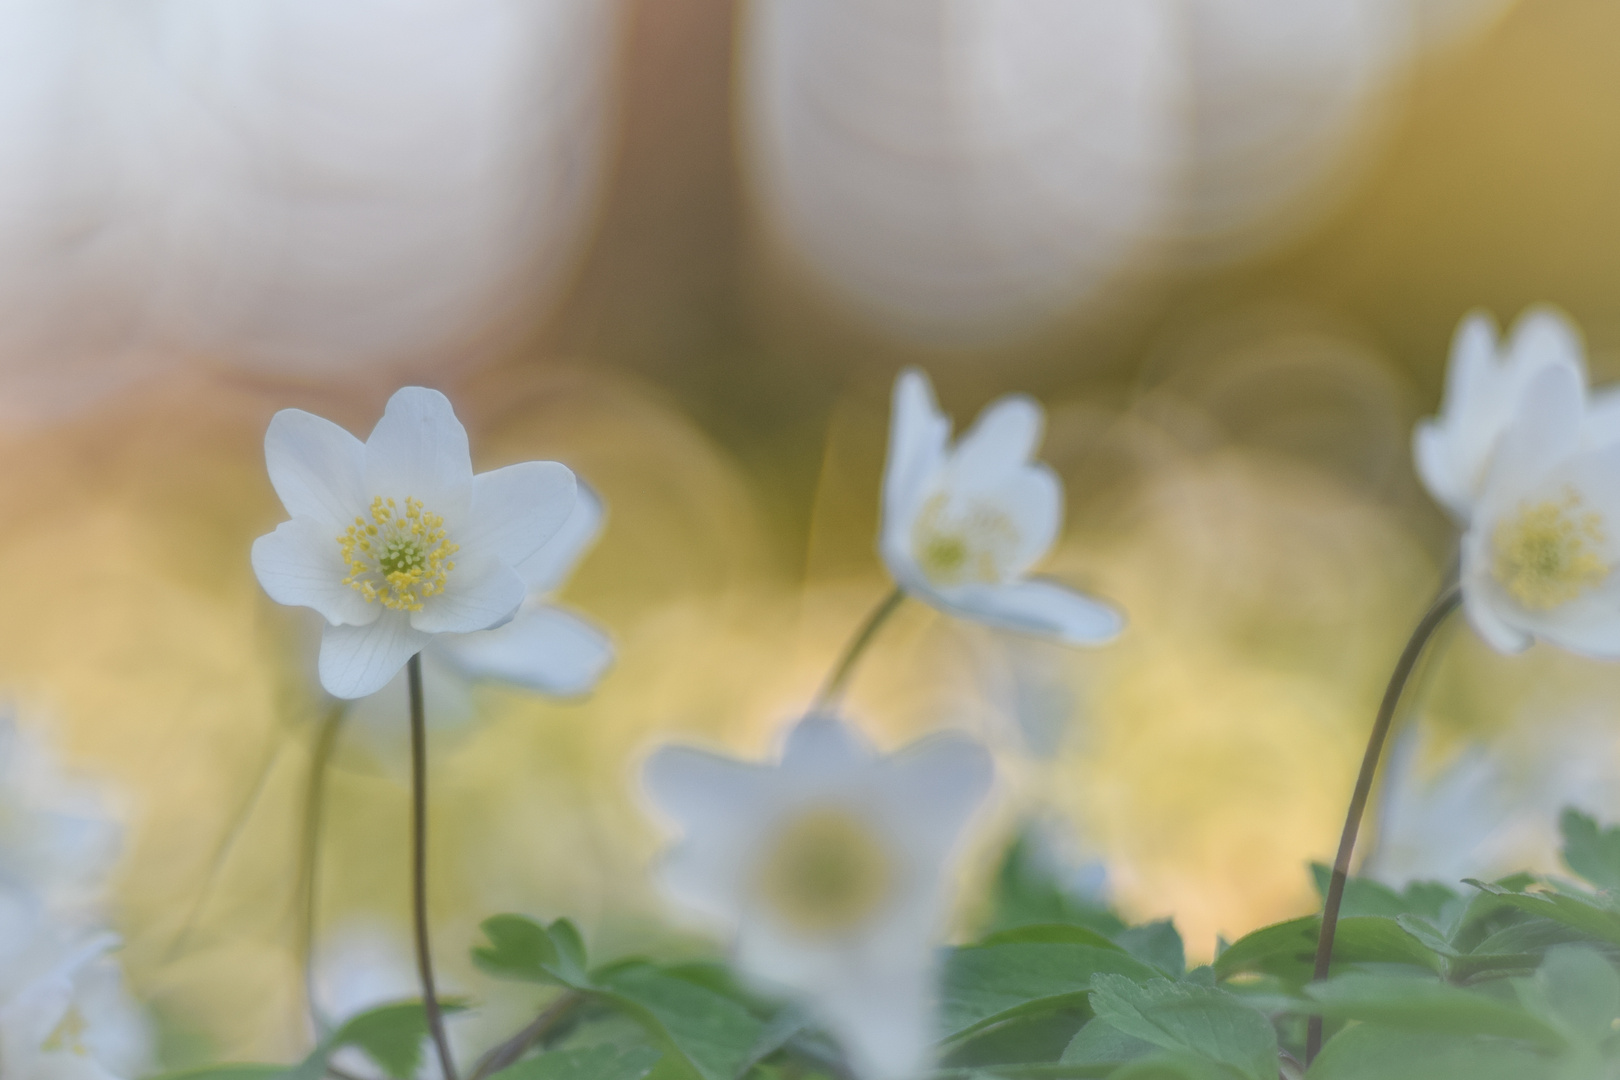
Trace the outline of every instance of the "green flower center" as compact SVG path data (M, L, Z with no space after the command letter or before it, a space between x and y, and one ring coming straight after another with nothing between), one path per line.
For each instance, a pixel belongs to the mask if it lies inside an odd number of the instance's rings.
M892 892L894 872L888 848L864 821L843 810L820 807L797 816L777 833L757 878L758 895L773 914L792 929L815 936L831 935L857 928L883 905Z
M936 585L995 584L1006 580L1020 541L1020 535L1010 516L993 504L982 502L973 503L963 512L951 514L948 496L942 493L934 496L925 503L913 526L912 541L914 557L923 573Z
M1516 601L1529 610L1550 610L1598 586L1608 577L1611 568L1598 551L1606 539L1601 514L1585 509L1583 501L1573 489L1568 489L1562 499L1523 505L1516 515L1498 525L1492 536L1492 575Z

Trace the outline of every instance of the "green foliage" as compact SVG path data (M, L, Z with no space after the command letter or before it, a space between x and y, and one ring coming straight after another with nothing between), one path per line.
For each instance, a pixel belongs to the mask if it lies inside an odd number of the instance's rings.
M521 915L502 914L486 919L480 926L490 944L473 948L474 964L495 977L560 985L579 990L588 988L590 981L586 973L586 957L583 942L576 927L568 919L558 919L546 927Z
M1570 807L1562 813L1560 824L1564 840L1563 857L1566 865L1575 873L1600 889L1612 892L1620 891L1620 826L1601 829L1595 819Z
M1026 829L1017 836L1006 850L992 885L990 927L991 931L1036 924L1069 924L1088 927L1108 937L1124 929L1126 924L1114 913L1101 904L1078 895L1058 882L1043 865L1034 831Z
M650 1074L663 1056L662 1051L644 1046L619 1047L608 1045L599 1045L576 1050L556 1050L520 1061L493 1075L492 1080L608 1080L642 1080Z
M285 1080L320 1080L325 1075L329 1058L341 1048L352 1046L361 1050L389 1076L399 1080L411 1080L421 1063L423 1044L429 1035L426 1013L421 1001L412 1001L384 1005L355 1015L317 1045L305 1060L284 1073ZM456 1001L440 1000L441 1013L448 1014L464 1010L465 1004ZM235 1080L251 1080L239 1075Z
M1140 980L1162 976L1158 970L1133 957L1118 946L1052 942L1016 942L952 949L945 964L941 993L942 1029L949 1040L960 1039L984 1027L1034 1012L1047 1012L1070 1005L1083 1004L1097 974L1119 974Z
M1091 999L1094 1014L1119 1032L1171 1052L1180 1064L1195 1060L1225 1067L1253 1080L1275 1080L1279 1064L1278 1038L1268 1018L1220 988L1159 979L1138 983L1119 975L1097 975Z

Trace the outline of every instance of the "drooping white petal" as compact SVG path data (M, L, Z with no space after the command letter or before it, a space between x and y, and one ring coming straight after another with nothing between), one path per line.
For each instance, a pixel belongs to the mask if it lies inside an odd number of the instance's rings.
M855 729L831 714L813 713L802 718L787 734L781 753L781 766L785 773L812 781L846 774L870 763L875 755L872 747Z
M510 565L492 554L477 551L457 556L455 569L450 571L444 592L424 599L422 611L410 612L410 623L416 630L427 634L476 632L499 626L511 619L523 602L527 590L521 578Z
M1009 395L987 405L974 424L961 438L951 455L952 470L963 484L973 485L992 482L1017 470L1031 460L1041 441L1044 425L1044 412L1038 403L1024 395Z
M295 517L279 525L274 532L257 538L251 548L251 561L258 580L272 600L280 604L311 607L333 624L363 626L375 621L383 609L380 604L368 603L361 593L343 582L348 573L333 526L311 517Z
M413 628L404 612L386 611L373 622L366 626L330 625L323 629L318 665L320 680L327 692L338 698L349 699L363 697L381 689L413 655L420 651L429 640L429 635Z
M866 969L858 978L845 979L817 994L816 1011L848 1054L855 1074L863 1080L913 1080L926 1072L938 1034L934 1029L933 972L928 966Z
M476 546L479 551L492 554L513 567L530 557L553 537L573 513L575 499L575 477L569 469L557 462L530 461L479 474L473 478L471 510L465 530L460 533L464 549Z
M288 513L293 517L310 517L341 532L371 500L364 483L365 465L365 446L345 429L321 417L295 408L278 411L268 426L265 439L266 466L272 484Z
M554 592L565 582L578 561L601 532L605 513L601 499L588 485L576 479L576 495L573 511L560 529L533 554L518 564L516 568L532 592L544 595Z
M403 387L391 397L381 418L366 442L366 487L371 494L394 498L402 504L407 495L422 500L429 511L442 515L455 527L465 520L470 507L473 474L467 436L448 399L438 391L420 387Z
M571 697L591 691L613 660L613 646L606 634L581 617L548 604L523 609L506 625L479 633L443 636L434 643L463 673L471 677L495 679L558 697Z
M1125 623L1123 616L1109 605L1050 580L1032 579L1001 585L965 585L938 592L948 606L975 620L1007 629L1056 638L1072 645L1096 645L1108 642L1122 633Z
M939 411L928 377L918 369L906 368L897 378L893 395L890 435L883 487L884 513L886 522L905 517L915 510L915 496L931 475L943 464L950 433L950 420ZM909 528L909 522L895 522Z

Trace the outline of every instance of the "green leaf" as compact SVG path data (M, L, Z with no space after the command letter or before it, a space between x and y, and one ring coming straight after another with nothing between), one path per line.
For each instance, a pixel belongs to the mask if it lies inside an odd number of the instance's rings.
M328 1058L340 1048L350 1045L359 1048L390 1076L400 1080L410 1080L420 1064L423 1044L430 1034L424 1007L418 1000L384 1005L353 1016L322 1042L301 1062L284 1073L286 1080L318 1080L325 1075ZM440 1000L441 1014L448 1015L465 1010L465 1004L455 1000Z
M1601 828L1594 818L1573 808L1567 808L1562 813L1560 823L1564 844L1562 853L1565 864L1575 873L1598 888L1611 891L1620 891L1620 827Z
M663 1056L662 1050L644 1046L619 1047L610 1045L599 1045L575 1050L555 1050L519 1061L494 1074L491 1080L644 1080Z
M999 1067L1012 1064L1049 1064L1057 1061L1080 1029L1090 1018L1090 1009L1081 999L1066 1007L1059 1007L1049 1011L1025 1013L1014 1018L979 1030L964 1040L954 1044L943 1064L953 1067Z
M1306 994L1316 1002L1322 1015L1335 1019L1356 1020L1400 1029L1438 1034L1510 1036L1557 1048L1564 1044L1560 1034L1545 1022L1500 999L1425 978L1352 973L1306 987Z
M1298 986L1312 979L1320 918L1312 915L1261 928L1236 941L1217 958L1213 966L1218 977L1225 979L1244 971L1273 975ZM1444 960L1392 917L1360 916L1341 919L1335 933L1333 972L1347 965L1369 963L1401 963L1439 972L1444 968Z
M1124 928L1125 924L1102 904L1085 898L1066 888L1047 870L1039 856L1033 831L1026 829L1008 846L993 884L991 899L991 926L995 931L1030 924L1068 923L1087 927L1109 936Z
M1549 952L1533 978L1515 980L1515 989L1526 1008L1561 1030L1572 1043L1596 1048L1612 1034L1616 1020L1620 1017L1620 976L1605 957L1592 949L1562 944Z
M1092 1019L1076 1034L1065 1049L1060 1060L1065 1063L1083 1064L1104 1063L1122 1063L1155 1053L1159 1048L1154 1044L1123 1032L1101 1019Z
M755 1042L748 1050L735 1072L739 1079L756 1065L785 1046L810 1026L808 1018L795 1008L789 1007L781 1010L765 1024Z
M1179 977L1185 973L1186 965L1183 941L1171 920L1163 920L1128 928L1115 935L1114 940L1129 953L1142 961L1153 965L1172 977Z
M1594 903L1589 899L1564 893L1510 891L1499 886L1486 884L1469 879L1468 883L1488 893L1506 904L1523 912L1558 922L1603 941L1620 945L1620 913Z
M954 949L946 960L941 991L941 1021L948 1040L960 1039L979 1029L1026 1012L1048 1010L1079 1000L1091 989L1093 975L1110 972L1136 979L1156 978L1161 973L1113 946L1106 948L1082 944L1009 943Z
M502 914L485 920L480 926L490 944L473 948L472 955L475 965L488 974L501 978L562 985L576 989L589 989L592 983L585 971L585 952L577 930L569 920L560 919L546 927L522 915Z
M599 974L600 993L641 1020L654 1037L679 1056L704 1080L732 1080L761 1038L765 1025L740 1003L713 990L645 964L629 964Z
M1307 1080L1550 1080L1553 1066L1549 1060L1516 1043L1500 1039L1403 1031L1371 1024L1350 1025L1328 1041L1306 1074Z
M1026 943L1043 944L1079 944L1120 951L1126 951L1115 941L1094 930L1074 924L1030 924L997 931L987 936L976 944L980 946Z
M1118 1030L1178 1055L1184 1054L1225 1065L1254 1080L1276 1080L1279 1069L1279 1053L1275 1031L1269 1019L1223 990L1156 979L1140 984L1120 976L1097 975L1090 1001L1097 1017Z
M267 1080L285 1075L289 1071L287 1066L282 1064L230 1063L159 1074L146 1080Z

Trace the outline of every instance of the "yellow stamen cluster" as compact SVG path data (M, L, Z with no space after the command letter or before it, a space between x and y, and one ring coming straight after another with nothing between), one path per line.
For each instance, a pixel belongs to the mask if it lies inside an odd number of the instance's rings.
M1601 514L1583 508L1583 501L1574 489L1567 489L1564 498L1526 505L1513 517L1498 525L1492 536L1493 576L1525 609L1548 611L1599 585L1610 574L1610 567L1597 549L1606 541Z
M817 808L798 815L777 832L756 878L758 895L770 912L789 928L810 935L830 935L858 928L890 898L894 883L892 859L887 846L866 824L852 814L836 808Z
M407 496L403 513L399 512L394 499L377 496L368 510L370 520L359 516L338 540L349 574L343 581L361 593L368 602L376 601L393 610L421 611L424 598L443 592L448 574L456 568L451 558L460 548L447 540L442 517L425 509L421 501Z
M1003 581L1021 538L1010 517L998 507L987 503L975 503L964 513L947 516L949 497L942 493L933 497L924 505L913 526L912 539L914 557L926 576L935 584L944 586L970 583L991 584Z

